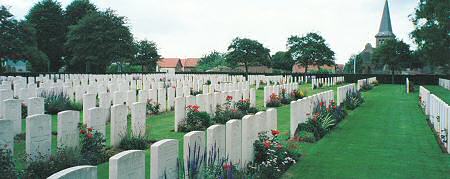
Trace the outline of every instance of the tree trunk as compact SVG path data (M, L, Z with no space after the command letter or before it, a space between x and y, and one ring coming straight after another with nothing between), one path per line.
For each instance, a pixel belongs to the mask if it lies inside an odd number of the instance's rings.
M144 64L141 64L141 73L145 72L144 68Z

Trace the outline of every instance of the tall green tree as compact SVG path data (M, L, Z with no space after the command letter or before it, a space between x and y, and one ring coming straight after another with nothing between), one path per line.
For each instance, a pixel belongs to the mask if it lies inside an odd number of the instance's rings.
M141 68L143 72L155 71L157 62L160 58L156 44L151 41L143 40L135 43L136 49L135 59L135 63L141 65Z
M27 22L33 26L36 30L36 35L37 45L39 49L45 53L48 57L50 62L49 64L48 71L56 72L62 65L62 58L64 54L64 43L65 39L66 27L64 20L63 11L59 2L52 0L42 0L34 5L30 10L26 17Z
M308 71L308 65L318 65L319 67L326 64L334 64L334 53L328 46L325 42L325 39L317 33L308 33L300 37L301 36L293 36L289 37L287 42L288 52L292 57L297 64L302 66L305 68L305 72L304 77Z
M272 67L276 69L279 69L288 71L292 71L292 68L295 63L295 62L292 58L292 57L289 53L282 51L277 51L272 57Z
M384 65L388 65L389 69L391 70L392 78L392 84L394 81L394 77L395 71L399 71L402 68L410 66L412 61L412 53L408 44L405 43L396 39L389 39L391 40L387 40L381 45L374 50L374 52L372 60L377 63Z
M228 63L233 64L243 64L245 67L245 71L248 75L248 67L251 65L261 65L270 66L271 57L270 54L270 50L266 48L260 43L258 41L246 38L242 38L236 37L238 38L233 39L232 43L228 47L228 52L226 55L226 59Z
M78 23L78 21L86 15L90 13L95 12L97 11L97 7L88 0L73 0L66 8L66 10L64 15L67 26L74 25Z
M0 6L0 41L3 43L0 43L0 58L11 60L27 60L31 65L31 71L36 72L42 72L47 70L48 58L44 53L37 48L36 35L36 30L30 25L24 21L17 21L5 6Z
M85 64L87 68L80 68L80 72L105 72L107 66L111 64L111 62L119 62L130 61L133 57L135 53L135 48L132 35L126 23L126 17L118 16L111 10L107 10L101 12L91 13L82 18L76 25L70 26L65 45L67 49L73 56L70 61L70 65L77 64Z
M216 51L214 51L204 56L200 59L196 68L199 71L205 71L209 70L213 68L220 67L229 66L229 65L226 60L224 54Z
M445 73L450 74L450 62L449 64L450 54L450 2L447 0L419 0L419 3L412 18L412 21L415 27L411 34L418 47L417 52L417 56L423 59L424 61L433 66L439 66L443 67Z

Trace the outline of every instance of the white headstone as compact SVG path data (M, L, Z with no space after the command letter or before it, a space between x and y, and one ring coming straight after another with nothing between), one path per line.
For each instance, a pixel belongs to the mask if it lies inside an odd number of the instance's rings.
M26 118L26 152L28 156L29 154L30 159L40 159L40 157L50 157L51 151L51 116L43 114L37 114L35 115L31 115Z
M185 116L185 109L186 111L185 104L185 97L179 97L175 98L175 112L174 129L176 133L178 130L178 126L180 122L184 120Z
M88 110L96 106L96 95L94 94L84 94L83 97L83 124L85 124L89 117L88 114Z
M183 150L184 150L183 154L185 170L186 176L189 172L187 166L190 161L191 165L197 160L202 160L200 159L204 158L205 152L205 132L203 131L192 131L184 135L183 146ZM202 166L195 166L199 168Z
M21 108L22 110L22 105L21 100L15 99L7 99L0 103L3 103L2 108L1 110L3 115L3 119L9 120L13 121L13 128L14 134L20 134L22 131L22 113Z
M128 150L117 154L113 156L109 159L109 178L112 179L123 179L127 178L132 179L145 179L145 152L141 150Z
M131 120L132 132L133 136L144 136L146 132L146 103L140 102L135 102L137 103L133 103L131 107Z
M115 147L118 147L121 141L127 134L127 107L123 104L116 104L118 105L113 105L111 108L111 145Z
M45 109L44 108L44 98L38 97L28 98L27 111L27 116L29 116L37 114L44 114Z
M227 155L229 160L233 165L237 165L240 166L242 149L241 147L242 143L241 139L242 137L241 120L240 120L233 119L226 122L226 157Z
M172 179L178 178L178 159L179 145L177 140L173 139L163 139L151 145L151 165L150 163L151 169L150 168L151 177L149 178L156 179L161 179L165 178Z
M58 113L57 134L57 140L58 148L68 147L70 148L74 148L78 147L79 143L79 135L78 124L80 121L80 112L78 111L72 111L68 110L70 111L63 111Z
M207 158L208 160L212 159L214 161L218 162L224 159L225 159L226 155L225 138L225 125L213 125L207 128Z
M85 165L83 166L77 166L65 169L58 172L54 174L47 178L48 179L97 179L97 167L95 166L91 166Z
M109 111L109 110L105 108L95 107L88 110L88 118L86 121L87 128L88 127L90 127L99 132L103 134L104 137L106 137L106 123Z
M14 136L15 134L13 126L13 122L12 120L0 119L0 149L6 149L10 150L13 155L14 153Z

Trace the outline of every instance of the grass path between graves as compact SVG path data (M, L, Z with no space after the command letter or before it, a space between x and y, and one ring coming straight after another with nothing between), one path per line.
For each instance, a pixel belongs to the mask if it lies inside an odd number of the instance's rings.
M449 90L445 88L440 86L436 86L429 85L425 86L423 86L427 89L433 94L434 94L448 104L450 104L450 90Z
M381 85L363 94L366 101L362 106L351 112L335 129L316 144L302 144L303 157L285 173L284 178L407 178L450 178L450 155L443 153L437 143L433 133L426 121L425 116L418 106L418 92L410 94L405 94L402 85ZM439 93L448 97L450 93L436 89L435 93Z

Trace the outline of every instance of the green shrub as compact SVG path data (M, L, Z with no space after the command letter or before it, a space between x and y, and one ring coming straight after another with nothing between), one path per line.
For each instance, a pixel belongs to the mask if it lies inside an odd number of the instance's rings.
M248 99L240 99L239 101L235 103L235 108L236 108L243 113L247 113L247 112L250 107L250 100Z
M291 95L290 93L290 97L294 100L296 100L304 98L306 95L306 91L300 90L292 90Z
M78 102L73 102L72 100L71 104L72 110L81 111L82 111L83 108L82 103Z
M197 131L201 131L206 130L211 124L212 126L212 122L211 118L208 113L204 112L201 112L197 109L201 108L197 105L189 105L187 108L187 114L185 120L180 122L179 127L180 131L184 132Z
M372 89L373 89L373 86L371 84L370 85L366 79L360 89L360 91L368 91Z
M255 107L251 107L247 110L247 114L256 114L259 110Z
M273 93L270 96L269 100L266 105L268 107L277 107L281 106L281 103L280 98L277 94Z
M360 92L358 91L348 91L346 95L346 97L344 101L345 108L349 110L353 110L355 109L363 103L364 103L364 99L362 97Z
M298 140L301 141L312 143L316 142L316 139L314 133L305 131L300 131L297 135L296 133L296 137L298 137Z
M258 134L258 140L254 142L255 158L254 162L253 167L258 169L258 178L280 178L283 173L291 166L296 163L296 160L299 156L296 155L280 142L278 138L279 131L275 130L272 130L272 135L269 135L265 132Z
M72 103L69 97L62 92L44 92L39 95L44 98L45 110L48 114L56 114L59 112L67 110L71 110L74 109L72 105Z
M150 140L147 137L143 136L126 135L121 141L119 145L119 148L125 150L145 150L149 148L151 144Z
M299 124L295 133L299 134L302 131L310 132L313 133L316 139L317 140L321 139L330 129L336 125L338 121L337 121L330 108L330 106L326 107L324 102L320 102L314 109L313 116L308 118L308 119L305 123L301 123Z
M48 158L49 157L40 156L32 160L30 158L27 166L23 173L23 178L46 178L51 175L59 171L75 166L81 165L82 160L81 158L80 151L76 149L68 148L61 148L57 150L56 154L52 155Z
M95 165L102 163L108 160L108 156L106 153L106 147L105 145L106 141L102 133L92 129L93 128L88 128L87 129L85 125L79 125L80 131L80 135L81 153L83 161L84 164Z
M146 106L147 110L147 114L157 114L159 113L160 105L159 103L155 102L153 102L150 98L148 101L147 99L147 104Z
M11 150L5 148L4 149L2 145L0 148L0 174L1 174L0 178L16 178L18 177L18 173L16 169L15 168L15 164L13 159L13 155L11 151Z
M26 103L21 103L21 110L22 118L26 118L27 117L27 113L28 109L27 111L27 105L24 104Z

